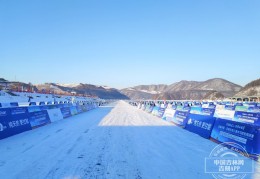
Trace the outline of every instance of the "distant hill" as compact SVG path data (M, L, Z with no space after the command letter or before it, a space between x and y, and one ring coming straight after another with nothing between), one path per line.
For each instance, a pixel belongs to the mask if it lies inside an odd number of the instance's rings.
M239 92L234 95L237 96L260 96L260 78L258 79L253 81L249 83L242 88Z
M57 94L62 94L71 95L72 93L76 93L80 95L91 96L96 96L100 98L107 99L150 99L173 100L181 100L188 99L192 100L213 99L222 99L226 97L239 96L245 96L260 95L260 79L251 82L244 87L243 88L240 86L224 79L218 78L211 79L204 81L185 81L185 80L168 85L163 84L157 85L141 85L127 88L119 90L105 86L98 86L90 84L82 84L84 83L72 84L48 83L43 84L35 85L19 82L10 82L4 78L0 78L0 88L4 88L8 82L8 88L13 90L20 89L22 85L24 90L29 89L34 91L45 92L53 92L53 91Z
M37 90L37 88L31 84L21 82L13 81L9 81L3 78L0 78L0 89L5 89L7 87L8 90L13 90L15 91L22 88L22 86L24 90L29 90L29 89L33 90Z
M132 88L127 88L120 90L120 91L131 99L152 99L154 95L163 93L167 88L169 86L165 85L139 85L141 86L130 87Z
M106 86L99 86L88 84L81 84L83 83L75 84L67 84L49 83L34 85L21 82L11 82L2 78L0 78L0 82L3 84L0 83L0 89L5 89L7 84L9 90L20 91L18 90L29 91L44 92L46 93L55 92L55 94L59 94L70 95L74 93L81 95L90 96L95 96L104 99L130 99L125 95L123 94L118 90L114 88L110 88Z
M36 86L38 90L55 90L55 93L63 93L68 95L69 94L74 93L82 95L91 96L96 96L103 99L129 99L127 96L121 93L116 89L103 86L99 86L88 84L81 84L83 83L75 84L70 84L72 85L64 84L66 85L55 83L48 83L44 84L36 85Z
M225 97L222 93L215 91L211 91L207 93L203 98L209 100L220 100L221 98L221 100L225 98Z
M8 81L3 78L0 78L0 82L5 82Z
M200 81L185 81L185 80L169 85L143 85L135 87L124 89L120 91L127 96L132 99L155 99L174 100L191 99L198 100L210 98L214 98L219 99L217 98L231 97L239 91L242 87L238 85L221 78L213 78L215 79L210 79L206 81L198 82Z

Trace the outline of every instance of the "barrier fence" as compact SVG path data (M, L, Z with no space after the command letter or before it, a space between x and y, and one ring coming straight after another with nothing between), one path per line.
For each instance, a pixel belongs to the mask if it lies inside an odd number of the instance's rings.
M98 107L98 103L75 103L73 104L69 103L64 104L46 105L39 106L17 107L0 108L0 140L17 134L37 128L57 121L94 109Z
M189 101L185 102L172 102L144 101L133 101L129 103L151 114L169 122L171 122L180 127L193 133L197 134L202 137L218 143L233 142L241 145L246 151L252 159L260 161L260 103L240 103L218 102L193 102ZM233 149L236 150L242 151L238 149Z

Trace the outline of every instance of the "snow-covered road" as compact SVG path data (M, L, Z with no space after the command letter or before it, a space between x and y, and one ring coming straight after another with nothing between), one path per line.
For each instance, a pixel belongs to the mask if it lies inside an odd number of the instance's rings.
M109 178L113 179L120 178L148 179L153 178L212 178L212 175L204 173L204 161L216 144L198 136L142 111L122 101L118 101L114 106L103 107L45 126L41 128L23 133L0 141L0 178L3 179L15 178L20 179L62 178L66 179L79 178ZM256 173L248 178L257 178L260 176Z

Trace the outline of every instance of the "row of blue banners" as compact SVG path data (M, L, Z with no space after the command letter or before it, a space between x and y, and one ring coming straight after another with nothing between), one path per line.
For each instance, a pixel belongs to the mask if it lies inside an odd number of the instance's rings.
M153 105L139 103L138 108L143 110L165 120L173 123L189 131L197 134L205 138L219 143L228 142L234 142L240 144L248 153L250 157L256 160L259 160L260 152L260 112L253 112L235 111L235 108L231 108L226 106L213 105L206 108L202 106L193 106L191 107L187 105L180 106L176 105L168 105L166 108L164 107Z
M54 105L38 106L20 107L4 108L0 108L0 139L2 139L36 128L40 127L53 122L67 118L80 113L86 112L93 109L97 107L97 105L93 103L94 104L90 104L82 105L78 104L75 106L71 104L62 104Z

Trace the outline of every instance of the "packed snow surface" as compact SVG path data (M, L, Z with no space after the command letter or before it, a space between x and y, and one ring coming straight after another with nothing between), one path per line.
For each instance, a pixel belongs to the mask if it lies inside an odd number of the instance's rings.
M113 179L120 178L146 179L157 178L174 178L178 179L187 178L195 178L204 179L213 178L211 174L205 174L204 169L204 159L209 156L211 151L217 144L203 138L171 124L134 107L122 101L112 105L100 108L30 131L5 139L0 141L0 178L7 179L12 178L27 179L34 178L38 179L53 178L69 179L88 178L109 178ZM256 161L255 163L256 172L252 175L247 175L247 178L259 178L259 167Z

